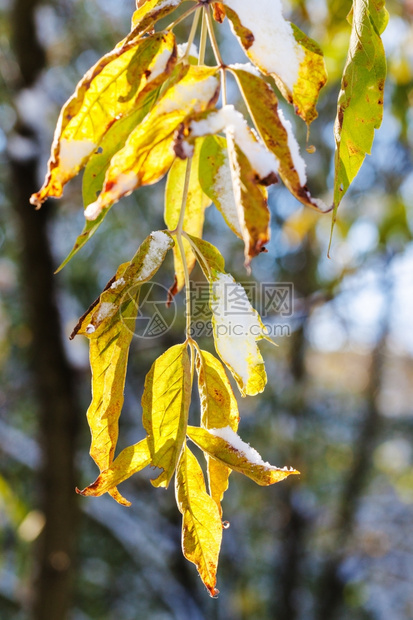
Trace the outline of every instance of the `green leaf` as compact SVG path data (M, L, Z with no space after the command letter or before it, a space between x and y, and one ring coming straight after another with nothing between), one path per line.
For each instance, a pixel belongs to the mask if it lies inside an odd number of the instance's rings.
M281 3L274 3L274 8L269 12L261 11L259 7L253 13L247 3L240 3L236 0L225 0L225 9L233 30L250 60L259 68L262 73L273 76L284 97L295 106L296 111L308 125L318 116L315 108L320 90L325 83L327 78L324 60L322 52L316 43L310 39L295 26L283 18Z
M387 12L384 8L384 2L363 0L353 0L352 27L349 50L338 100L338 111L335 124L336 152L335 159L334 206L333 226L339 204L362 165L366 154L370 154L374 138L374 131L380 127L383 114L383 96L386 73L386 62L384 49L377 27L382 31L387 23Z
M151 454L151 466L162 468L163 472L152 482L155 487L167 487L175 471L185 438L191 393L191 377L190 362L187 350L187 344L185 343L170 348L155 361L145 380L144 394L142 398L143 416L143 424L148 436L148 443Z
M203 139L201 138L196 141L193 155L191 160L184 160L177 158L174 162L168 174L165 193L165 206L164 219L169 230L175 230L178 225L181 210L187 166L191 166L190 172L188 192L183 223L183 229L186 233L202 238L203 230L205 209L212 203L209 197L204 193L199 181L198 170ZM175 282L170 291L172 296L181 291L185 283L184 268L179 248L174 246ZM191 273L196 261L195 257L188 241L184 237L183 242L188 273Z
M121 483L150 464L151 457L146 437L145 439L134 445L124 449L112 463L108 469L104 470L92 484L82 490L76 489L78 493L83 496L92 496L97 497L114 490ZM130 506L130 502L123 499L119 503Z
M144 120L130 135L124 147L112 159L106 174L104 187L96 202L92 203L85 211L86 219L95 220L101 211L141 186L155 183L169 170L175 158L174 148L176 131L188 115L208 109L215 104L219 93L219 80L216 76L218 69L201 66L187 66L182 68L183 78L169 88Z
M90 363L92 371L92 399L87 415L92 437L90 454L102 473L111 466L118 438L118 422L122 407L128 354L138 309L138 298L139 290L136 286L150 279L160 267L168 250L173 246L173 240L168 234L159 231L152 234L143 242L135 256L131 261L120 266L115 276L110 281L101 295L79 321L72 334L71 339L77 334L84 334L90 340Z
M61 197L65 184L78 173L98 147L105 133L116 120L128 114L135 109L149 92L159 87L176 63L176 45L173 33L158 33L143 40L136 40L117 48L99 60L97 64L88 71L79 83L75 93L62 109L57 126L45 182L40 191L32 196L31 202L39 207L48 197Z
M278 468L264 462L259 454L248 444L242 441L236 433L229 428L210 431L188 425L187 432L188 437L201 449L215 459L232 469L245 475L261 486L267 486L281 481L290 475L295 474L300 474L297 470L285 468Z
M212 597L219 593L216 589L216 576L218 561L222 538L222 525L220 516L216 502L206 493L205 482L201 467L189 448L185 446L179 462L176 478L176 498L178 507L183 516L182 533L182 545L184 556L191 562L195 564L202 580Z
M206 278L210 280L215 276L215 272L223 272L225 267L225 260L215 246L208 242L190 235L188 235L188 239L190 239L192 247L194 248L197 258L204 273Z
M313 199L306 185L305 163L300 154L298 144L292 132L291 123L285 119L279 106L277 98L271 86L261 78L248 71L230 68L236 78L252 119L262 140L270 151L274 153L279 163L278 173L289 190L301 203L317 210L327 211L327 207L319 200Z
M203 427L207 429L220 428L229 426L232 430L237 431L239 420L238 406L233 391L221 362L207 351L197 350L196 365L198 377L198 385L201 407L201 422ZM210 495L216 502L222 518L221 502L224 494L228 487L228 481L231 470L225 465L211 458L206 453L208 479Z

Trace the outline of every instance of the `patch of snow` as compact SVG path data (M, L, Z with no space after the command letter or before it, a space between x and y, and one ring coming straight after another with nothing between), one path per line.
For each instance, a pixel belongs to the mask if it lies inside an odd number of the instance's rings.
M155 231L150 234L150 239L148 251L145 257L138 275L138 281L142 281L147 280L163 261L166 253L172 246L173 242L171 236L162 231Z
M243 26L250 30L254 36L254 41L248 52L253 62L265 72L278 75L291 92L298 78L300 65L305 53L295 40L291 24L283 18L281 0L255 0L252 8L251 0L225 0L226 5L236 12Z
M95 327L91 324L89 324L86 328L86 333L91 334L95 332Z
M164 97L158 104L158 115L167 114L176 110L184 109L191 105L194 112L200 111L205 107L205 103L210 101L213 97L218 87L219 83L218 79L214 76L210 76L202 80L193 80L190 75L189 80L184 79L169 90Z
M101 322L114 312L115 309L116 311L116 305L108 302L102 302L99 307L95 320L99 323Z
M100 214L102 210L102 207L98 200L87 206L84 212L85 219L89 221L93 221L97 219L97 218Z
M74 169L81 165L85 158L89 156L97 148L97 144L89 140L70 140L62 138L60 141L59 160L59 165L63 173L69 173Z
M165 49L162 53L157 55L154 60L153 64L151 64L148 68L151 72L146 82L149 83L155 79L161 74L165 71L168 62L171 57L171 50Z
M187 42L180 44L177 46L178 54L178 58L182 58L185 54L187 50ZM199 54L198 50L195 44L193 42L190 47L189 56L193 57L198 58Z
M281 108L278 108L278 115L282 124L286 130L288 137L288 145L295 168L298 174L301 186L305 186L307 180L306 171L306 164L300 154L300 149L297 141L295 137L291 123L288 119L286 119Z
M259 70L251 63L237 63L229 65L229 69L236 70L242 70L252 74L258 77L261 77L261 74Z
M207 429L209 433L226 441L236 450L242 454L250 463L263 467L268 470L285 471L294 471L294 469L285 467L281 468L276 467L267 462L264 462L260 454L247 443L242 440L237 433L232 430L230 426L222 428Z
M112 284L110 288L112 289L116 289L120 287L121 286L125 285L125 279L122 277L120 278L114 282Z
M263 364L263 360L258 348L256 341L262 338L263 328L257 312L251 305L244 289L230 274L220 273L212 285L211 298L211 308L213 315L213 325L216 349L221 357L241 379L246 387L255 367Z
M132 171L119 174L111 190L114 194L124 196L129 194L136 188L137 182L137 175ZM97 200L86 207L84 214L87 221L95 221L102 211L107 205L102 203L100 196ZM102 195L104 193L103 189Z
M224 130L232 134L237 145L249 160L252 166L262 180L272 173L277 173L279 166L277 159L255 135L249 127L244 117L240 112L236 111L233 105L228 105L209 115L206 119L199 121L192 121L190 125L192 136L196 137L211 134L216 134Z

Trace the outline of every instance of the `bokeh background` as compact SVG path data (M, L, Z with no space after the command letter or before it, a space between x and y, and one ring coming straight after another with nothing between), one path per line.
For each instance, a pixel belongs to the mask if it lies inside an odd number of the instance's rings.
M255 259L250 277L244 272L242 244L232 236L213 206L208 210L205 237L220 246L231 272L241 281L285 282L294 284L294 313L287 323L290 334L278 337L278 349L262 344L270 382L262 396L240 400L241 417L240 434L270 462L297 466L302 475L270 488L257 488L252 481L233 473L224 502L224 514L232 526L225 531L218 578L219 599L210 600L193 567L181 557L180 520L172 490L154 490L145 471L124 484L121 491L133 502L126 510L109 498L78 498L73 488L87 486L98 474L88 455L89 433L84 414L91 398L87 343L80 336L70 343L67 338L77 320L110 279L120 263L131 258L148 232L163 228L163 184L140 191L115 206L97 234L60 274L52 275L83 227L81 178L70 183L61 202L50 202L38 213L29 206L28 197L41 183L58 112L85 71L128 32L134 0L0 0L0 295L0 618L19 620L407 620L413 617L413 328L413 173L411 156L413 139L413 2L388 0L391 20L383 37L389 60L383 127L377 134L373 150L340 209L330 259L327 255L331 219L305 210L280 186L271 188L272 238L268 253ZM330 79L320 98L319 117L313 124L309 144L317 147L314 154L305 153L305 126L296 122L313 192L330 201L333 178L333 127L340 76L344 65L350 31L346 16L352 4L349 0L300 0L285 2L286 14L319 42L325 52ZM183 317L161 339L133 339L121 426L120 449L142 437L140 401L144 377L152 362L167 346L182 341ZM219 30L224 60L244 61L225 24ZM172 264L168 262L157 280L168 287L172 279ZM178 311L183 314L183 298L177 297ZM177 32L185 41L185 23ZM201 345L211 349L210 339L204 338ZM237 95L233 85L229 90L234 103Z

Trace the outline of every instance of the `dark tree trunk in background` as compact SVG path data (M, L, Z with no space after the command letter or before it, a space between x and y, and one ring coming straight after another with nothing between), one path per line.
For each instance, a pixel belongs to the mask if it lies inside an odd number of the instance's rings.
M79 412L74 386L73 372L65 355L59 314L56 303L54 272L47 233L50 210L47 206L36 212L29 202L30 194L37 190L37 156L21 158L12 150L9 156L10 162L13 206L16 212L21 246L21 264L28 312L27 318L32 334L31 364L38 402L40 434L43 459L39 483L41 494L40 507L46 518L45 527L37 543L31 611L32 620L66 620L71 602L78 513L74 460ZM34 14L39 0L15 0L12 12L12 43L21 74L21 82L15 89L32 86L45 64L45 55L37 40L34 25ZM32 130L21 118L16 131L17 137L37 142Z

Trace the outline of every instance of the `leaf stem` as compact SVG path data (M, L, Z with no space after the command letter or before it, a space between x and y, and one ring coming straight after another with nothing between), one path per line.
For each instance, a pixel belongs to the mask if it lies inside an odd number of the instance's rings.
M201 29L200 46L198 64L202 66L205 62L205 54L207 38L208 29L207 22L207 11L209 7L204 6L203 10L202 25Z
M187 46L183 59L184 61L188 58L190 54L190 50L195 37L198 26L199 20L201 13L202 7L199 6L196 10L193 21L191 29L188 37Z
M215 34L212 16L210 7L208 4L205 8L205 12L208 30L209 37L215 58L217 63L220 68L222 79L222 104L223 106L227 105L227 94L226 71L226 66L223 62L219 47Z
M165 30L168 31L172 30L180 23L195 11L199 11L200 8L199 5L195 5L188 9L173 22L167 26Z

